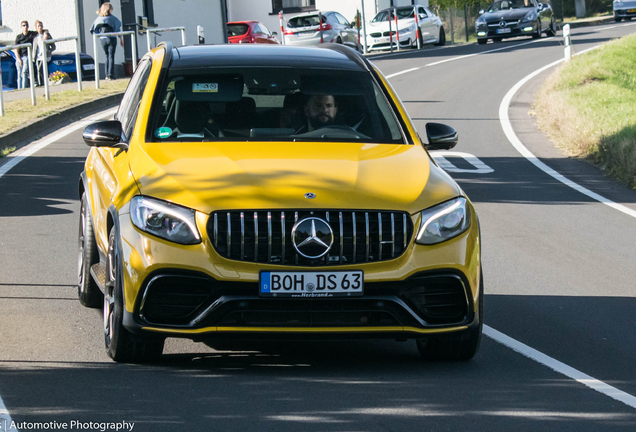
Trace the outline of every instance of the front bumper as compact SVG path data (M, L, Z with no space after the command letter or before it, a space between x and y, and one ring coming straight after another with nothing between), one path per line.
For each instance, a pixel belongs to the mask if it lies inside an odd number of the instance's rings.
M387 36L375 37L367 36L367 51L382 50L387 50L391 48L391 39ZM400 35L399 44L400 48L408 48L413 46L416 41L416 35L415 31L411 31L413 32L408 32L403 35ZM392 44L395 49L398 45L398 41L395 35L393 35Z
M619 8L615 8L614 11L614 16L617 18L621 18L636 17L636 6L632 6L632 7Z
M392 260L339 266L338 270L356 269L364 271L365 293L363 297L323 299L279 299L258 297L260 270L301 270L280 265L232 261L217 254L206 233L207 215L197 213L197 221L203 240L200 245L182 246L158 239L141 232L132 225L128 214L120 213L120 229L122 244L125 302L124 325L129 331L142 336L181 337L197 340L228 338L308 339L361 338L420 338L430 334L465 331L478 325L479 283L480 260L477 218L472 209L474 222L469 230L455 239L433 246L416 245L412 239L404 255Z
M537 32L537 22L522 22L507 26L502 28L494 23L487 23L487 25L481 25L476 27L476 31L478 39L509 38L524 36L529 36ZM505 33L501 32L503 31L508 31Z

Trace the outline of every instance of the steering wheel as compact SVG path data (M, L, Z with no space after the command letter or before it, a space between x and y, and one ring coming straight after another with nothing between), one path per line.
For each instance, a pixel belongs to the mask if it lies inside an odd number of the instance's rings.
M358 132L354 129L348 126L344 125L330 125L325 127L321 128L308 132L296 135L297 137L310 138L344 138L367 139L371 138L367 136Z

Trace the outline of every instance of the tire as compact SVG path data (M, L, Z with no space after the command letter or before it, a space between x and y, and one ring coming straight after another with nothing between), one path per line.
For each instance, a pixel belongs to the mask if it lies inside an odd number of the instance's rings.
M86 192L83 192L81 200L78 241L78 296L80 303L84 306L92 308L98 308L102 303L103 295L90 273L91 266L99 262L99 257L94 232L91 214L87 201Z
M444 46L446 41L445 32L443 27L440 27L440 31L438 39L438 42L433 45L440 46Z
M336 40L337 45L338 44L342 44L343 43L341 38L339 36Z
M536 33L532 35L532 39L540 39L542 36L542 31L541 22L539 19L537 22L537 31Z
M615 22L621 22L622 20L622 18L617 17L613 18L615 19Z
M485 45L488 41L488 39L478 39L478 44L481 45Z
M144 363L158 360L162 354L164 343L164 339L143 340L130 333L123 325L123 311L124 307L121 259L119 255L115 233L115 229L111 229L109 236L109 242L106 267L106 282L103 306L105 346L107 353L111 359L117 362L128 363Z
M479 299L478 307L479 323L476 328L457 334L450 334L434 338L416 340L418 350L424 359L438 361L442 360L451 361L467 361L474 357L479 348L481 339L483 324L483 274L480 275Z
M554 16L553 18L552 16L550 25L546 33L547 36L555 36L556 34L556 26Z

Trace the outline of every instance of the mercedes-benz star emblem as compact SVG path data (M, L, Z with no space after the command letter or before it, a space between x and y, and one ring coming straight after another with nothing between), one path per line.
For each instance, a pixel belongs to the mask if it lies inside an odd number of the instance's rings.
M499 26L502 28L506 27L506 23L503 19L501 22L500 20Z
M321 219L316 217L308 217L297 222L292 229L292 240L294 247L299 254L305 258L314 259L324 256L330 249L333 243L334 238L332 230L328 223Z
M304 197L308 199L312 199L316 198L316 194L314 193L309 192L304 195Z

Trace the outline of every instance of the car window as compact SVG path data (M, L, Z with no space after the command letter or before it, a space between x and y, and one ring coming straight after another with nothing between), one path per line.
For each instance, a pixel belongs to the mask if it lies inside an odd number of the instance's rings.
M419 13L425 15L423 16L428 17L432 16L432 13L426 9L422 7L419 8Z
M389 13L386 11L381 11L373 18L372 22L379 22L388 21L389 19Z
M243 35L247 33L248 29L248 25L244 24L228 24L227 26L228 36L230 37Z
M252 29L253 34L263 34L263 32L259 24L254 24L253 28Z
M131 136L135 121L137 112L146 86L151 69L152 64L149 58L144 58L140 63L127 88L120 104L117 114L115 118L121 122L125 137L128 138Z
M176 141L295 141L364 142L404 144L406 140L396 116L383 91L368 72L293 68L284 69L260 67L256 68L227 68L193 72L173 71L164 89L159 88L160 96L154 102L161 105L153 110L147 139L157 142ZM319 111L313 112L309 107L317 101L328 100L334 106L326 117Z
M268 28L262 24L258 24L260 29L262 33L268 36L272 36L272 34Z
M410 7L408 8L400 8L396 9L396 13L398 17L398 19L405 19L414 18L414 8Z
M291 28L318 26L319 24L319 15L314 15L293 17L288 20L287 26ZM324 15L323 20L324 22Z
M335 17L337 18L340 23L341 24L345 25L345 26L349 24L349 23L345 17L338 13L334 13Z
M529 5L526 5L526 0L500 0L492 3L489 8L487 12L495 12L503 10L520 9L524 8L535 7L533 0L527 0Z

